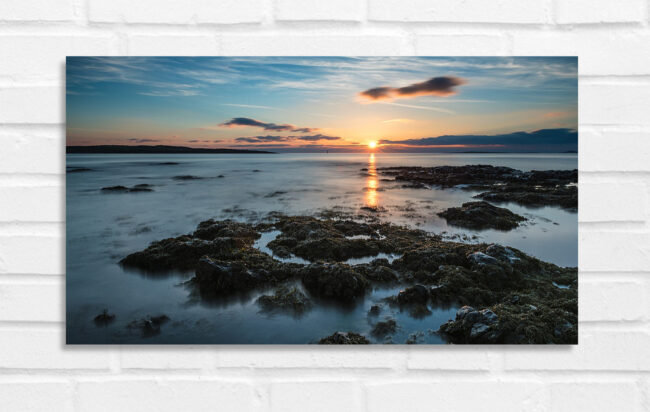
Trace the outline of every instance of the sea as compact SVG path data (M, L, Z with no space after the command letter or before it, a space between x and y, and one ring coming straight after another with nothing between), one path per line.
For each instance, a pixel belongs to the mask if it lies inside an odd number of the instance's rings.
M67 154L66 223L66 340L68 344L310 344L337 331L351 331L367 335L373 343L396 343L445 344L444 339L435 332L441 324L454 317L459 304L431 307L431 315L417 319L384 304L379 319L368 316L370 307L397 293L400 287L375 288L353 306L320 302L311 310L300 315L262 312L255 302L258 297L273 291L260 290L221 301L203 301L185 284L194 273L174 271L153 274L122 268L118 262L126 255L144 249L150 242L193 232L198 223L211 218L255 222L262 221L269 212L280 212L290 215L313 215L332 208L355 213L366 207L379 209L379 219L443 235L447 239L471 243L488 242L514 247L540 259L562 266L578 266L578 214L555 207L530 208L514 204L498 204L529 219L523 226L507 232L493 230L475 231L450 226L436 213L468 201L477 193L459 187L448 189L414 189L384 180L378 168L393 166L429 166L487 164L525 170L578 169L577 154L334 154L330 153L284 154ZM146 336L130 325L143 319L164 314L169 318L158 333ZM375 321L394 318L399 327L389 338L375 338L369 335ZM119 185L131 187L140 184L150 184L153 192L106 193L101 188ZM117 316L109 325L96 325L92 319L104 310ZM267 232L254 246L270 253L266 245L276 234ZM372 256L347 262L351 264L366 262L376 258ZM91 169L83 172L70 172L75 168ZM390 260L399 256L386 255Z

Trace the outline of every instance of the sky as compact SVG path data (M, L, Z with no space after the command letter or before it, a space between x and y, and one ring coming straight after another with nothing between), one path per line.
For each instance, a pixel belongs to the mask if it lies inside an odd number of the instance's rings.
M479 151L517 152L554 152L577 151L577 58L573 57L68 57L66 67L67 145L172 145L192 147L261 149L282 152L456 152Z

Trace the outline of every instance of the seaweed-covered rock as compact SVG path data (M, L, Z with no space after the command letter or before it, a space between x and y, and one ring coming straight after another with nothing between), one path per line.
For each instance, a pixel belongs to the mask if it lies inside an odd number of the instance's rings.
M499 319L497 315L492 311L488 309L484 309L479 311L469 306L464 306L457 311L455 320L447 322L440 327L440 331L450 337L453 343L498 343L499 338L502 336L502 332L497 327Z
M225 237L206 240L185 235L175 238L171 238L165 239L151 243L145 250L133 253L127 256L119 262L123 265L147 270L190 269L196 267L198 261L202 256L206 255L223 258L231 256L235 249L242 246L242 242L232 238Z
M200 239L209 240L225 237L231 238L242 239L245 243L249 244L262 235L254 229L252 225L244 223L236 222L231 220L217 221L211 219L206 221L200 222L192 236Z
M93 320L96 326L106 326L111 323L115 321L117 315L113 314L109 314L107 309L104 309L103 312L96 316Z
M398 293L397 298L397 302L402 305L409 304L425 304L429 299L429 292L425 286L419 285L414 285L403 290Z
M199 286L202 296L216 296L230 294L250 290L268 282L269 280L265 273L251 270L242 262L231 262L219 261L206 256L200 259L196 269L196 274L193 280Z
M375 325L371 331L371 335L378 337L383 337L395 333L397 326L397 322L393 319L387 319L389 320L379 322Z
M369 340L362 335L352 332L335 332L335 333L327 337L320 340L318 344L334 344L338 345L347 344L370 344Z
M363 295L370 284L365 278L348 265L342 264L336 264L318 263L305 266L299 271L302 275L302 282L305 287L311 294L324 298L345 301L351 301Z
M256 303L261 307L262 311L268 312L279 311L287 311L296 314L301 314L310 309L313 305L309 298L296 287L289 288L287 287L281 287L272 295L264 295L258 298Z
M487 202L483 201L463 203L461 207L453 207L437 214L446 219L449 224L462 227L479 230L488 229L496 229L506 231L518 227L520 223L527 219L504 208L494 206Z
M488 201L497 202L513 202L529 206L537 206L554 205L576 212L578 200L577 191L578 170L523 171L501 166L481 165L468 165L463 166L413 167L396 167L378 168L378 172L385 175L393 176L396 181L409 182L409 187L418 188L425 188L432 185L448 188L462 185L463 189L485 191L474 197Z

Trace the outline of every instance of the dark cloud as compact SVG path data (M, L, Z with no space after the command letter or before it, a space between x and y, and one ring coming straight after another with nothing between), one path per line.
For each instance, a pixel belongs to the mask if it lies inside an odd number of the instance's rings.
M136 143L147 143L160 142L160 140L154 139L150 139L142 138L144 139L136 138L130 138L126 140Z
M282 124L268 123L253 119L249 118L240 117L238 118L234 118L227 122L221 123L220 126L225 127L232 127L243 126L258 127L264 130L275 131L286 131L304 133L308 133L319 129L314 128L308 128L302 127L300 128L290 124Z
M305 136L299 135L282 136L274 135L254 136L248 137L240 137L233 139L238 142L257 143L278 142L282 142L296 140L308 141L312 141L329 140L329 141L342 139L341 137L335 136L331 136L320 134L313 135L309 135Z
M359 93L361 97L371 100L382 100L394 98L408 98L426 95L431 95L443 97L456 94L455 87L467 83L464 79L452 76L444 76L440 77L435 77L423 82L416 83L402 87L387 87L387 86L368 89Z
M543 129L531 132L520 131L506 134L490 135L445 135L437 137L429 137L417 139L399 140L382 140L378 143L385 145L391 145L405 147L414 147L419 149L428 148L458 148L466 150L470 148L479 150L486 149L504 151L542 151L546 152L569 151L577 150L578 134L576 130L567 128L559 128L555 129Z

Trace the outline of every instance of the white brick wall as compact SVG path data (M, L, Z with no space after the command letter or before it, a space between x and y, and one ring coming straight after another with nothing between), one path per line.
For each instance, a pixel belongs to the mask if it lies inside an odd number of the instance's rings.
M465 1L433 0L139 0L2 0L0 8L0 288L0 409L10 411L224 410L243 411L328 410L346 411L431 410L637 411L650 409L650 219L648 200L650 177L650 53L649 0L469 0ZM372 347L368 348L260 346L154 347L64 347L64 62L67 55L202 55L333 55L580 55L580 345L575 347Z

